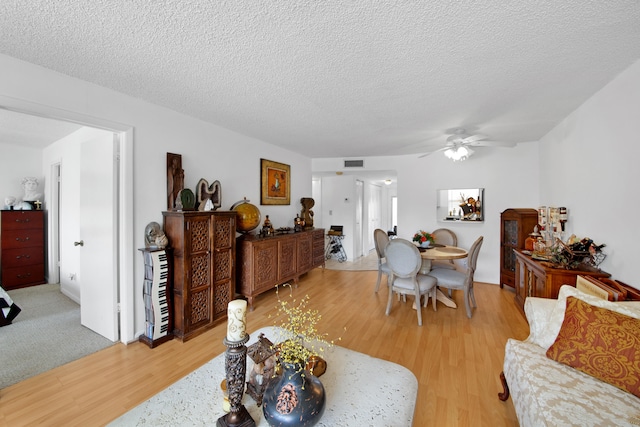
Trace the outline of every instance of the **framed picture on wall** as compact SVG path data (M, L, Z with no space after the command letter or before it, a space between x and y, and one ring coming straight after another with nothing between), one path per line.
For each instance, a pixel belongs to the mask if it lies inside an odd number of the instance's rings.
M261 205L290 205L290 166L285 164L263 159L261 159Z

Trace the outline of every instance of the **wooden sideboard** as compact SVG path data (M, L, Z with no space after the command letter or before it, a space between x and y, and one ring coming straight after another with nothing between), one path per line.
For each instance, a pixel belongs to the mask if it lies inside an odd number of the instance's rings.
M0 250L1 279L2 287L6 290L37 285L46 283L45 276L45 251L44 210L2 210L0 214L0 239L1 243Z
M514 253L516 258L516 285L515 289L516 293L515 300L516 304L524 314L524 305L526 298L530 296L548 298L557 298L561 286L565 284L575 286L578 275L598 277L609 277L610 274L585 264L578 269L570 270L550 267L548 263L535 260L530 256L525 254L520 250L514 249Z
M248 299L249 307L253 310L253 301L256 296L271 289L276 285L292 280L296 283L301 275L316 267L323 266L325 262L324 253L324 229L314 229L295 233L263 237L252 235L245 235L237 238L237 291Z
M193 337L216 325L227 318L227 305L235 296L235 255L236 211L170 211L163 212L165 232L173 249L173 314L174 336L183 341Z

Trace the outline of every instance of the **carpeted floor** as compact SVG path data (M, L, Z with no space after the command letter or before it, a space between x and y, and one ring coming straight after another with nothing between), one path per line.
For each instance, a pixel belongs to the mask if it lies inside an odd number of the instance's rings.
M0 389L85 356L114 344L114 343L80 324L80 306L60 292L60 285L47 284L8 291L11 298L22 310L12 324L0 328L0 346L2 357L0 365Z
M332 270L356 271L371 270L378 271L377 256L375 249L367 255L359 258L354 261L350 261L340 262L333 258L326 260L325 268Z

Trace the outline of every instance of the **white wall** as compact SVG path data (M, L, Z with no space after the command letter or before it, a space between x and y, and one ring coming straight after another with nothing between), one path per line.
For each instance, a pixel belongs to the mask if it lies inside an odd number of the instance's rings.
M620 151L629 150L637 154L637 129L635 117L640 109L640 65L636 63L585 104L538 143L521 144L514 148L478 148L475 156L465 162L454 163L438 153L427 157L409 156L367 158L367 170L397 170L398 230L400 237L410 238L419 229L433 230L443 224L436 221L436 189L485 187L485 222L481 224L448 224L458 234L460 246L469 247L478 235L485 235L485 240L478 262L477 280L492 283L499 282L499 215L504 209L518 207L536 207L542 204L567 206L570 211L569 230L607 244L608 257L602 267L618 278L640 287L632 271L635 242L634 215L640 203L632 188L639 174L632 168L635 158ZM260 187L259 158L266 158L291 165L292 177L291 206L260 206L263 215L269 214L275 227L292 226L295 215L300 210L299 199L312 195L311 171L343 171L343 159L311 159L158 106L5 56L0 54L0 95L15 98L134 127L134 228L136 247L144 246L143 231L149 221L162 221L161 213L166 207L166 185L165 168L167 152L182 154L186 186L193 189L200 178L221 181L223 209L245 196L258 205ZM327 211L345 207L344 197L354 201L353 189L338 186L330 191L322 182L322 224L353 224L353 216L331 217ZM143 322L142 302L140 298L143 273L142 259L135 258L136 327L141 331ZM14 180L6 191L20 191L19 182L27 168L21 168L6 177ZM39 160L34 160L35 170L27 175L44 176Z
M460 246L469 248L478 236L484 235L484 242L479 256L476 280L484 282L499 284L500 213L507 208L538 207L538 143L525 143L512 148L478 148L472 158L463 162L452 162L439 153L421 158L417 156L373 157L366 158L366 170L393 170L397 171L398 231L399 237L411 239L414 233L421 229L430 231L440 227L451 228L458 236ZM485 210L485 222L480 224L438 222L436 214L436 190L447 188L468 188L485 187L483 206ZM326 158L312 160L313 168L315 173L343 171L343 159ZM346 184L334 186L332 190L326 189L323 181L323 196L335 190L341 196L348 191ZM353 229L347 229L345 233L351 233ZM389 195L395 190L389 189Z
M639 151L637 116L640 109L640 60L597 93L538 142L520 144L514 148L478 148L474 156L465 162L453 163L437 153L426 157L410 156L366 158L367 170L396 170L398 175L398 232L400 237L409 238L419 229L431 230L444 224L436 222L436 189L475 187L485 187L485 222L481 224L460 223L446 225L457 233L461 247L469 247L477 235L484 235L485 239L478 260L477 281L499 283L499 213L509 208L548 206L566 206L569 210L568 234L574 233L579 237L590 237L598 243L605 243L607 257L600 267L615 277L640 289L634 266L638 237L635 225L635 215L640 209L640 200L635 193L639 176L637 164ZM342 171L343 159L313 159L313 169L315 173Z
M363 220L363 246L365 254L374 249L373 234L371 227L372 220L369 216L368 203L371 197L373 187L380 188L380 227L385 231L392 228L390 198L396 191L396 186L381 185L364 176L355 174L322 176L316 178L318 190L316 197L316 207L315 226L327 229L332 225L343 225L345 237L342 242L348 260L352 261L358 258L356 244L354 236L355 228L356 179L364 182Z
M566 206L569 210L568 234L574 233L579 237L588 236L598 243L605 243L607 257L600 267L614 277L638 288L640 284L635 264L640 234L637 229L637 214L640 210L640 199L636 193L640 176L638 169L638 158L640 151L638 116L640 109L640 61L638 61L592 97L543 138L540 143L540 204L550 206Z
M262 215L269 214L274 227L293 226L293 220L300 209L299 198L311 196L311 159L266 143L137 99L0 54L0 68L3 77L0 81L0 96L9 97L24 101L117 123L134 126L134 234L136 247L144 247L144 227L151 221L162 222L162 211L166 209L166 152L181 154L185 173L185 186L194 189L199 179L219 180L222 188L222 207L226 209L245 196L260 208ZM291 165L291 206L260 206L260 157ZM143 262L136 252L133 282L136 312L135 317L136 330L142 333L144 322L142 298Z
M22 178L32 176L38 178L39 184L38 192L43 194L44 184L44 180L42 170L41 158L42 150L34 148L8 144L0 144L0 206L5 207L5 198L9 196L15 197L17 201L21 201L24 194L24 190L22 186Z
M337 176L322 177L321 182L321 223L316 223L314 217L314 225L329 230L330 226L335 225L342 225L344 237L342 244L347 256L348 260L354 260L354 240L353 235L355 227L355 213L356 191L355 183L356 177L343 175Z

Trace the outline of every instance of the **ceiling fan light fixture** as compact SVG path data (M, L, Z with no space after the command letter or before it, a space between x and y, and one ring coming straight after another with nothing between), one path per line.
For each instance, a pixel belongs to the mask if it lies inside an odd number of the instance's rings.
M448 149L443 153L446 157L454 161L463 161L470 157L475 152L472 150L464 146L459 146L457 147L453 147Z

